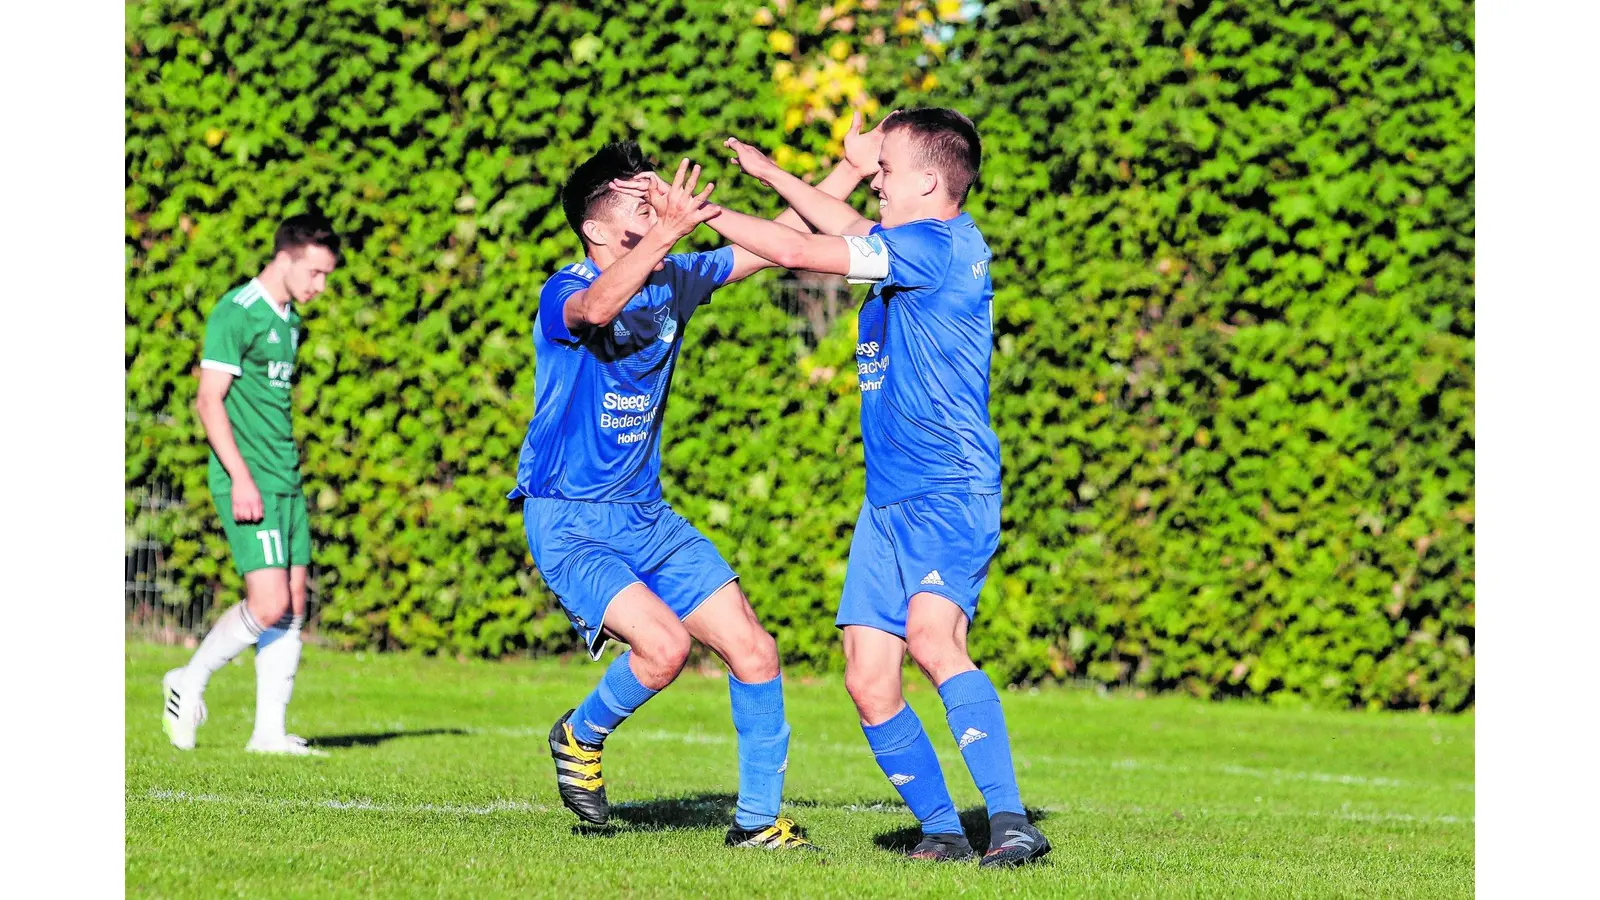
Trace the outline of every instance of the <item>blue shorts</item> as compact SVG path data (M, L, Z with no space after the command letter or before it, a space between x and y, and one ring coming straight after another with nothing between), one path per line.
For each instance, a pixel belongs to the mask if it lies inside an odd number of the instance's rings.
M978 598L999 543L1001 498L999 494L942 493L926 495L879 507L864 503L853 536L842 599L836 621L836 626L864 625L905 638L910 597L928 591L953 601L970 620L975 616Z
M529 546L539 571L581 636L592 658L598 659L604 646L602 627L608 606L624 588L640 582L661 598L681 621L713 594L737 577L711 542L662 500L646 503L601 503L545 498L526 498L524 504L524 523Z

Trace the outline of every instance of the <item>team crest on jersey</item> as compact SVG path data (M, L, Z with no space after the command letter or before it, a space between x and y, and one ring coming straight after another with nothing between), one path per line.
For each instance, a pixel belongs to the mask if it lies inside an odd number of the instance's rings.
M662 321L659 337L662 342L670 344L675 340L677 329L677 322L669 316Z
M269 330L268 343L273 344L281 343L275 328L271 330Z

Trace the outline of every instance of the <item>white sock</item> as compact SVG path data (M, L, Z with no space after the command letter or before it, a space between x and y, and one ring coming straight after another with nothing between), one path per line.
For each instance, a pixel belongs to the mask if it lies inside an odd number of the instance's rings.
M276 627L263 632L256 654L257 695L254 737L274 739L286 734L286 709L291 698L302 647L301 631L304 617L294 616L285 628Z
M262 629L248 611L245 604L241 602L225 612L206 636L186 667L185 678L191 691L203 691L211 675L246 648L256 643Z

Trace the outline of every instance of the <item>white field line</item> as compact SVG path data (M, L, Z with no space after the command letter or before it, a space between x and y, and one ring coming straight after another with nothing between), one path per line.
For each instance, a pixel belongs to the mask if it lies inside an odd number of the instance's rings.
M1151 762L1130 758L1109 762L1056 755L1027 752L1017 754L1018 760L1030 763L1097 769L1136 770L1185 775L1207 774L1251 778L1277 783L1292 781L1386 789L1447 790L1475 793L1474 784L1452 783L1440 785L1409 782L1395 778L1279 769L1261 769L1235 765L1202 767ZM734 745L737 740L731 733L666 731L661 729L628 731L624 740L699 745ZM547 732L536 728L510 727L466 728L467 733L509 737L544 736ZM807 750L822 750L832 753L868 753L864 739L858 743L805 743ZM937 749L936 753L943 761L950 762L960 758L946 749Z
M558 807L521 801L505 800L476 805L430 804L392 804L363 799L340 800L331 798L320 800L263 797L239 795L228 796L208 793L192 793L180 790L151 789L144 799L157 803L177 804L186 803L217 803L229 805L289 809L323 809L339 811L366 811L388 813L440 814L453 815L488 815L511 812L516 813L549 812Z
M540 813L557 811L556 806L519 801L503 800L482 804L387 803L364 799L304 799L194 793L180 790L152 789L143 796L147 802L166 805L199 804L218 804L241 807L368 812L394 814L487 816L508 813ZM1261 810L1248 808L1196 808L1183 813L1183 818L1268 818L1321 819L1383 823L1393 822L1450 825L1475 825L1475 817L1426 816L1380 811ZM1121 808L1078 805L1046 807L1042 811L1053 814L1084 813L1103 815L1172 815L1172 811L1134 806ZM822 805L813 808L843 812L903 815L908 809L900 803ZM684 801L684 807L714 806L720 810L723 804ZM614 809L627 809L647 804L630 802L614 804Z

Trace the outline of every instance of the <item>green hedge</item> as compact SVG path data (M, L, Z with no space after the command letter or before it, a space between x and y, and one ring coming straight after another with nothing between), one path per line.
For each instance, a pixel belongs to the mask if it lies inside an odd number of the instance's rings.
M831 135L825 120L782 131L793 102L773 88L774 45L802 64L842 38L865 60L867 86L884 107L939 103L969 111L985 136L985 172L971 208L993 247L997 313L992 412L1002 440L1007 498L1002 548L985 593L973 651L995 676L1014 682L1060 679L1311 702L1456 709L1472 704L1474 675L1473 388L1473 7L1463 3L996 2L937 42L894 24L921 4L883 2L852 10L849 30L812 3L781 3L766 30L756 2L607 3L603 13L569 4L161 2L130 6L127 35L127 480L175 482L190 502L163 522L179 599L238 589L204 486L205 441L191 408L204 318L217 296L260 266L279 216L321 206L350 237L345 265L307 313L298 398L326 634L343 645L494 655L575 648L568 622L529 565L516 508L504 501L533 399L530 327L541 278L576 254L555 196L563 174L604 140L637 135L663 160L685 153L710 161L723 134L826 156ZM665 427L665 491L728 555L790 664L841 665L832 618L863 486L850 314L814 348L797 341L769 273L723 292L693 325ZM772 214L772 198L713 164L723 200Z

